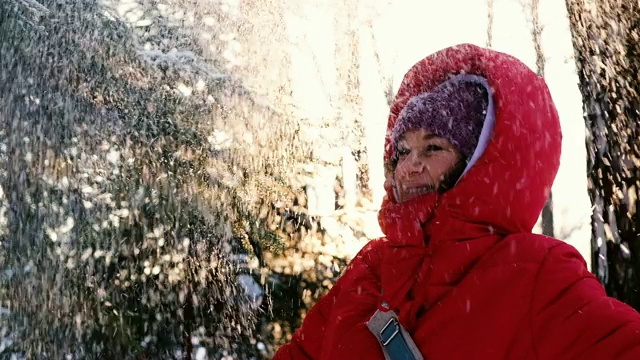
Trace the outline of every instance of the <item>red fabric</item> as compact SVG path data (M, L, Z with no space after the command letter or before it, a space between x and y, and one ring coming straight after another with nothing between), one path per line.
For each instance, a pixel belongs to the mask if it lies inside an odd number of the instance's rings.
M640 359L640 316L630 307L606 296L601 285L587 270L584 261L574 248L558 240L530 233L545 202L559 166L561 135L558 116L545 82L517 59L502 53L464 44L442 50L415 64L404 78L389 117L388 130L392 129L397 116L411 97L435 87L450 75L463 72L484 76L492 87L496 110L496 121L493 136L483 155L453 189L441 195L426 195L402 204L396 204L389 188L378 218L386 237L371 242L360 251L331 290L309 313L289 344L279 349L274 359L384 359L379 343L366 327L366 323L382 301L387 301L396 312L426 359ZM387 145L386 162L391 154Z

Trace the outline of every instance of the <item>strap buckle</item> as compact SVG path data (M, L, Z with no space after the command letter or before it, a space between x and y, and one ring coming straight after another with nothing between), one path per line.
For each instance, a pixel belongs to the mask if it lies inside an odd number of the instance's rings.
M389 320L383 328L379 333L382 341L382 346L387 346L398 334L400 330L398 322L395 318L390 318ZM391 328L389 327L394 326Z
M424 358L411 338L410 334L403 327L394 311L390 310L386 311L377 310L372 316L367 323L367 327L380 343L382 351L386 360L423 360Z

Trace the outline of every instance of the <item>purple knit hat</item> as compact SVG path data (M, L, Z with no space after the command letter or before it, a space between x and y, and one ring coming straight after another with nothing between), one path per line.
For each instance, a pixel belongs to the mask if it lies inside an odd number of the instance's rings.
M434 134L447 140L459 149L463 157L468 161L476 149L486 116L489 102L487 87L480 82L458 76L451 79L439 85L431 91L420 94L411 98L400 114L391 134L393 146L397 149L397 143L401 135L410 130L423 129L427 130Z

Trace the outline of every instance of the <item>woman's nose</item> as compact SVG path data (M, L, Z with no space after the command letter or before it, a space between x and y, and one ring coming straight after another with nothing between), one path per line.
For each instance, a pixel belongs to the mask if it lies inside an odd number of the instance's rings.
M421 174L425 169L425 165L423 161L416 156L409 156L403 163L403 173L406 175L414 175Z

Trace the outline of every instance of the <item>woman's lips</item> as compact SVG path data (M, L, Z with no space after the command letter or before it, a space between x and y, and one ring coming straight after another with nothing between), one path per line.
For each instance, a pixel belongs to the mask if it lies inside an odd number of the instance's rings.
M435 189L435 187L431 185L424 185L420 186L408 186L410 187L405 186L400 189L399 194L399 202L403 202L408 201L417 197L433 192Z
M421 193L425 192L429 192L434 190L434 187L431 185L424 185L420 186L405 186L402 191L409 194Z

